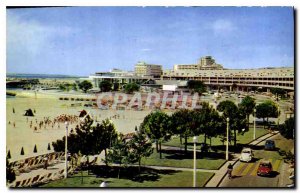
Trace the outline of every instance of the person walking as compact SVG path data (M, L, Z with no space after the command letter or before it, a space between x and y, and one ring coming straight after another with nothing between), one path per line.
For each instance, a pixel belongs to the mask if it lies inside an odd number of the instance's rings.
M228 178L231 179L232 177L233 166L230 162L227 168L227 170Z

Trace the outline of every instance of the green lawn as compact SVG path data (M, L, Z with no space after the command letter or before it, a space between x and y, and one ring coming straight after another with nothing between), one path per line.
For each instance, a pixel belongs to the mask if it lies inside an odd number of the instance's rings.
M63 187L99 187L99 184L104 180L108 183L108 187L147 187L151 188L158 187L192 187L193 179L193 173L189 171L175 171L171 170L167 173L163 173L163 172L154 178L150 178L150 177L142 182L136 181L129 179L121 178L123 179L113 178L104 178L102 177L96 178L95 175L87 175L87 172L84 173L82 178L80 173L73 176L67 179L63 179L51 182L40 187L46 188ZM197 172L197 187L203 187L207 182L215 173L203 172ZM83 183L81 182L83 178Z
M159 153L154 152L150 157L142 159L142 165L161 166L175 167L184 168L193 168L193 157L192 152L188 152L187 156L181 152L172 152L164 151L167 153L162 153L162 159L159 158ZM206 157L201 156L201 153L197 153L197 168L202 169L211 169L216 170L220 168L225 162L223 158L222 154L212 153L208 154L210 155Z
M253 140L253 129L254 128L250 127L249 131L245 133L242 135L237 134L237 143L243 144L247 144ZM174 138L167 142L166 142L162 144L168 146L181 147L183 150L184 148L184 139L182 139L182 145L180 142L180 138L178 137L174 137ZM256 138L257 138L264 135L268 133L268 130L264 129L261 127L257 128L256 129ZM223 145L219 137L215 137L217 138L212 138L211 141L212 146L216 146ZM188 138L188 148L193 148L192 139L192 137ZM204 142L204 135L200 135L197 141L201 143ZM207 139L207 143L209 144L210 143L209 139ZM198 150L201 147L197 147Z

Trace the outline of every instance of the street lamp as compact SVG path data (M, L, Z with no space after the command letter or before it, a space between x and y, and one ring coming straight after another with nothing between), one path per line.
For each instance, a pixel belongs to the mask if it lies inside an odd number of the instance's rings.
M227 124L227 133L226 131L227 136L226 149L226 159L228 162L229 158L229 118L226 118Z
M193 187L196 187L196 144L198 140L196 135L195 137L194 135L193 139L194 147L194 165L193 180Z
M65 122L66 128L65 144L65 178L67 178L68 170L68 158L67 160L68 156L67 144L68 134L68 129L69 123L67 122Z
M254 126L253 139L256 139L256 108L254 108L254 116L253 114L254 119L253 122Z

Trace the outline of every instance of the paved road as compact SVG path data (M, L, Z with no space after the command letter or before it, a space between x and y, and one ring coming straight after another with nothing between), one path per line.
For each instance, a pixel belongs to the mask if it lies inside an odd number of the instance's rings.
M259 160L254 161L256 162L251 163L237 162L234 167L233 174L234 177L232 179L228 179L227 177L223 180L219 187L286 187L287 181L286 172L287 174L287 166L282 159L268 159L272 164L274 172L274 176L272 177L261 177L256 175L257 169L259 165ZM263 145L264 142L261 142L256 145ZM276 136L276 135L272 137L270 138L275 138ZM267 157L263 157L264 160Z

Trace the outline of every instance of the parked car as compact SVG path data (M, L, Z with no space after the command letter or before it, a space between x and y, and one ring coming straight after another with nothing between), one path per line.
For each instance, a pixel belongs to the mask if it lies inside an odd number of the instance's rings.
M265 144L265 148L263 149L268 150L275 150L276 149L275 142L272 140L266 140Z
M259 164L258 170L257 171L257 175L260 176L271 176L273 171L272 169L272 165L270 161L261 161Z
M251 148L244 148L241 153L240 157L240 161L243 162L251 162L253 158L254 157L253 152Z

